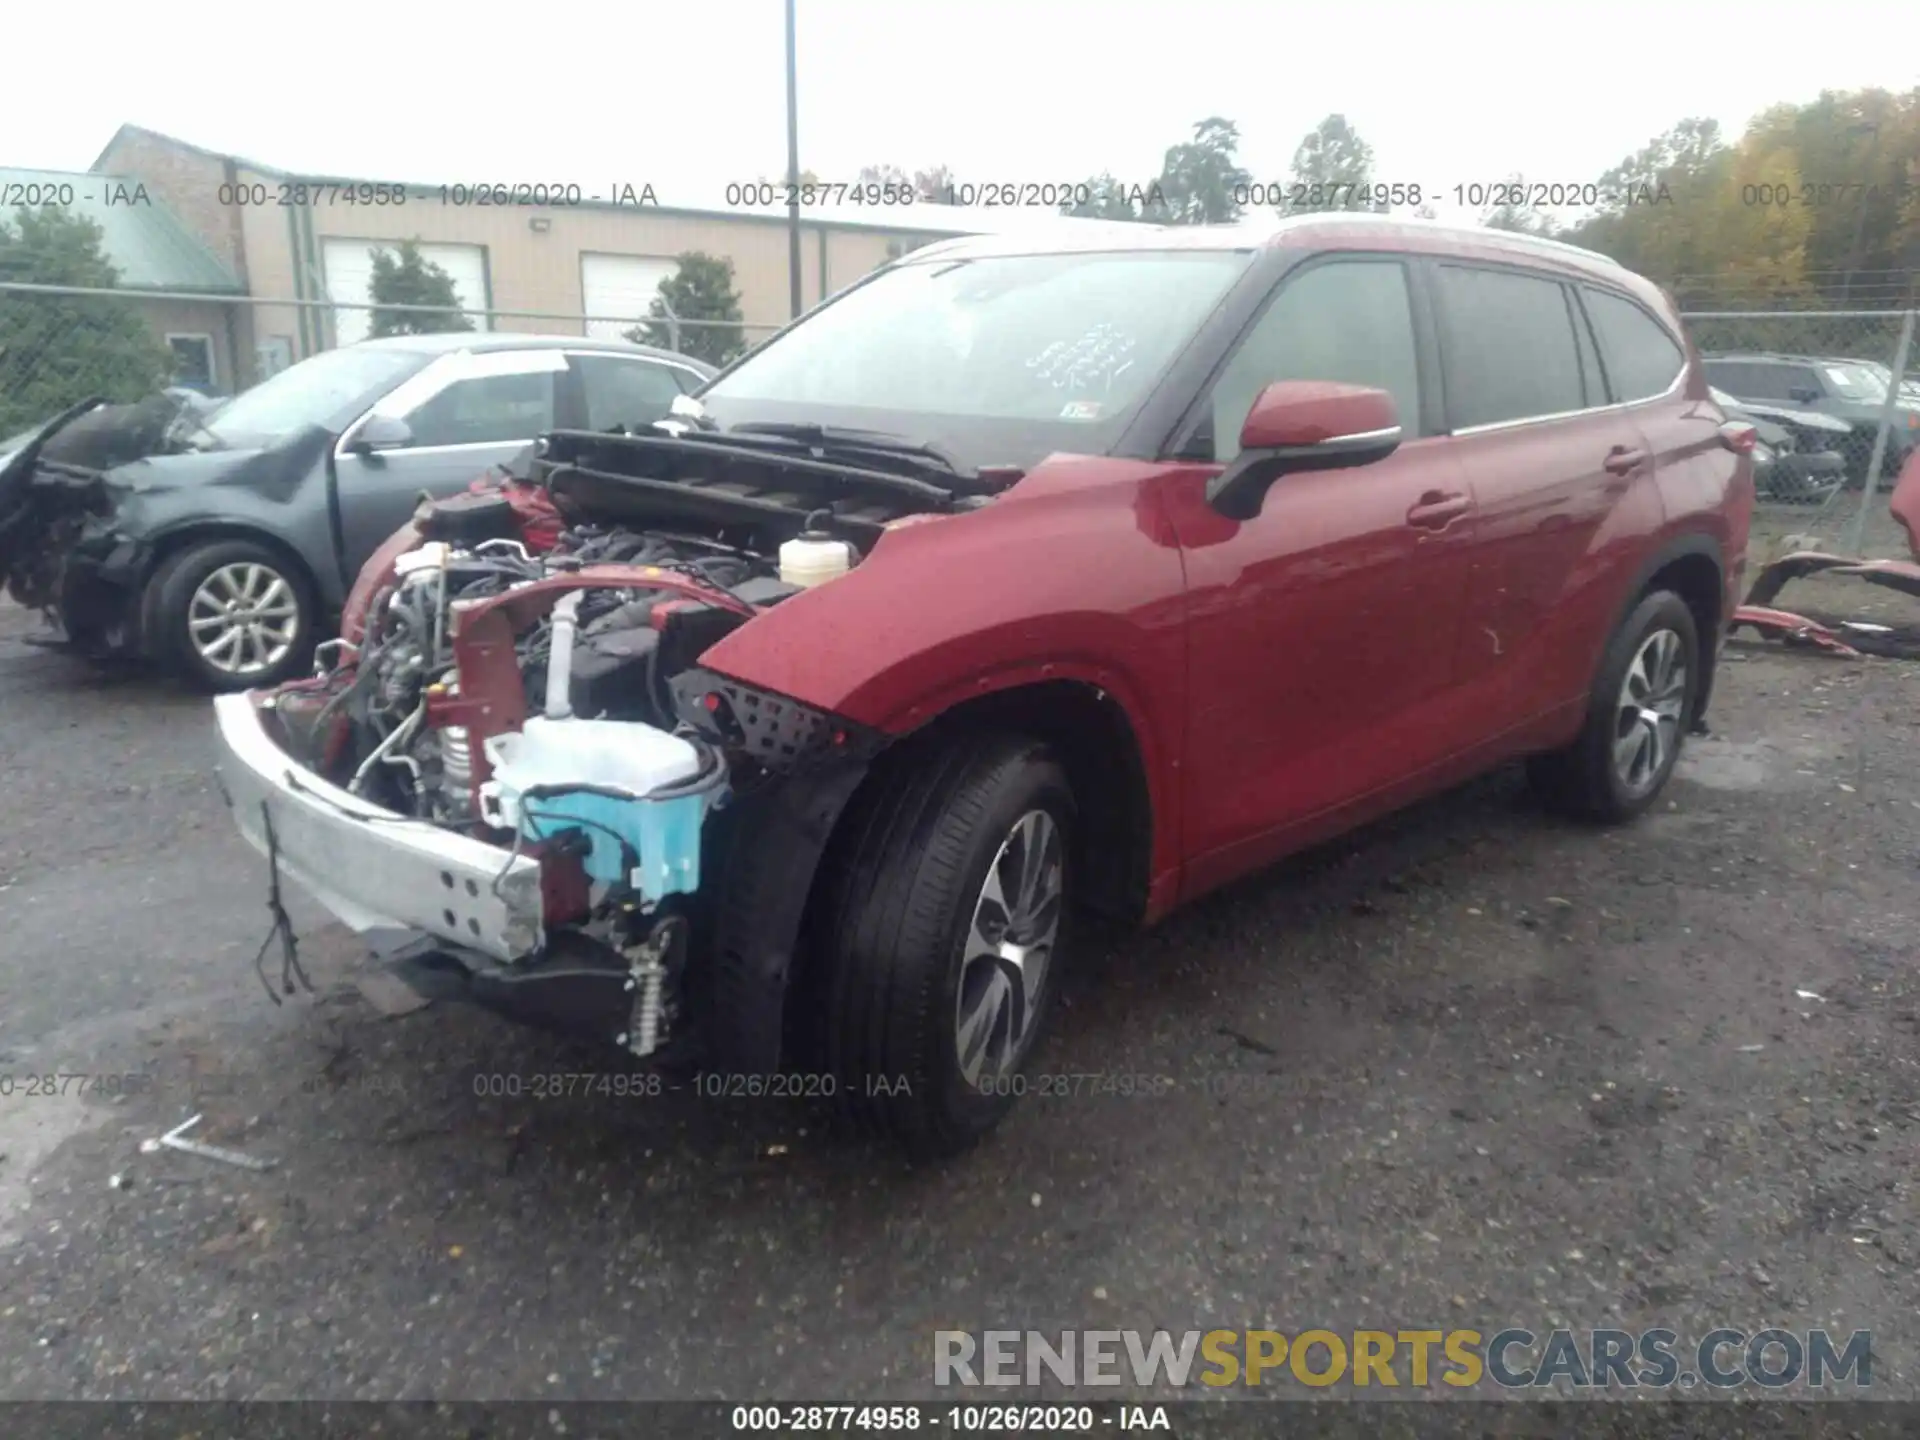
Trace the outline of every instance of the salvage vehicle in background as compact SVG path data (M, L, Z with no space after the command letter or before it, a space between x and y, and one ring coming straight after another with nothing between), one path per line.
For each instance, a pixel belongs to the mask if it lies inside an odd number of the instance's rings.
M363 572L331 662L314 678L215 701L224 785L242 833L419 989L602 1040L648 1062L704 1065L718 1093L830 1095L917 1156L963 1149L1013 1106L1054 1003L1079 912L1149 923L1225 882L1501 762L1523 757L1541 794L1574 814L1621 822L1653 805L1706 704L1748 537L1754 428L1721 412L1663 292L1601 255L1534 236L1325 214L1267 230L1120 225L1055 237L961 239L928 246L862 280L733 365L649 433L618 436L558 428L507 474L418 511Z
M378 339L319 354L226 401L184 400L173 390L132 406L83 405L0 447L13 454L0 465L0 573L16 601L49 613L57 642L95 655L138 655L167 664L202 686L220 691L273 682L303 669L369 554L411 511L421 493L450 495L557 424L588 429L641 428L665 414L673 398L704 383L714 369L688 357L621 342L569 337L462 333Z
M1887 368L1847 360L1791 354L1712 354L1703 360L1708 382L1744 403L1780 404L1822 413L1847 423L1851 433L1843 447L1850 484L1864 484L1887 397ZM1920 447L1920 401L1903 398L1897 401L1877 488L1891 489L1907 457Z
M1757 497L1788 504L1822 505L1845 485L1846 463L1842 450L1852 432L1846 423L1812 411L1802 411L1755 402L1741 402L1722 391L1710 389L1711 397L1729 417L1753 423L1758 438L1753 454Z

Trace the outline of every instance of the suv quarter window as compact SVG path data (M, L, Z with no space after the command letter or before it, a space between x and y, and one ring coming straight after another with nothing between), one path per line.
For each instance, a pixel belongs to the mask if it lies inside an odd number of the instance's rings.
M1685 367L1685 352L1662 325L1637 304L1621 296L1590 287L1582 287L1584 305L1603 349L1615 401L1628 402L1652 398L1669 390Z
M1574 413L1587 407L1575 328L1561 279L1512 269L1445 263L1435 269L1449 425L1455 430Z
M1240 432L1255 399L1270 383L1287 380L1316 380L1370 386L1387 391L1393 398L1404 434L1419 434L1421 417L1416 335L1410 281L1405 263L1395 257L1335 257L1309 262L1280 281L1277 289L1216 377L1192 449L1222 463L1238 455ZM1210 452L1202 447L1210 435Z

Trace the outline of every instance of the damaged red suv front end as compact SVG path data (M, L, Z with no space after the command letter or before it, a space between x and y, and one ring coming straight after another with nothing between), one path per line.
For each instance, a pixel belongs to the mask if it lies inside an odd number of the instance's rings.
M817 818L846 801L881 739L864 727L699 667L702 652L808 587L781 577L780 546L792 539L855 563L892 523L972 508L985 501L870 472L863 504L843 503L861 482L779 445L718 447L709 441L557 432L527 475L495 473L452 499L428 503L369 560L315 677L217 701L224 783L241 829L282 875L313 893L423 993L473 999L521 1020L611 1041L644 1058L716 1053L735 1065L774 1069L782 1049L782 996L805 893L826 835ZM726 489L706 494L659 475L707 460ZM818 506L794 483L794 465L815 471ZM763 858L744 876L732 857L744 846Z

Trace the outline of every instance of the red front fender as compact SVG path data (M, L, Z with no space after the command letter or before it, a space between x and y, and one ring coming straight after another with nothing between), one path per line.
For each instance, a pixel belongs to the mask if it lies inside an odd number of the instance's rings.
M850 573L788 599L725 637L700 656L702 666L884 732L905 735L969 700L1028 685L1071 680L1106 693L1124 711L1137 743L1153 813L1155 875L1179 863L1176 795L1188 692L1183 564L1169 527L1160 523L1151 483L1159 467L1139 462L1074 459L1052 460L984 509L891 529Z

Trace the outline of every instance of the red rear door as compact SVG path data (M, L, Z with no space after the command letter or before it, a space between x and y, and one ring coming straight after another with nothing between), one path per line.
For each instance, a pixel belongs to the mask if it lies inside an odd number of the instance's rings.
M1455 661L1458 680L1470 693L1479 731L1488 741L1585 692L1595 658L1568 638L1568 619L1606 609L1621 565L1645 530L1659 526L1652 446L1631 413L1611 404L1597 349L1570 285L1558 275L1505 266L1448 262L1433 269L1449 420L1457 459L1472 486L1478 511L1470 579Z

